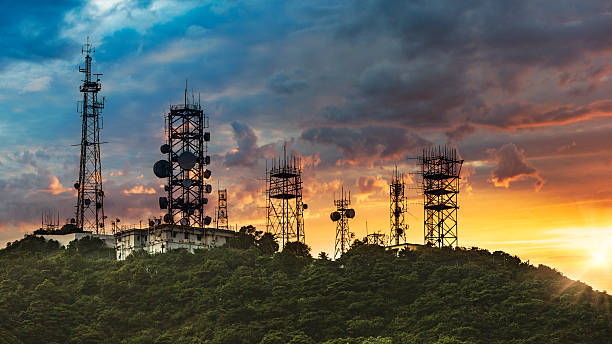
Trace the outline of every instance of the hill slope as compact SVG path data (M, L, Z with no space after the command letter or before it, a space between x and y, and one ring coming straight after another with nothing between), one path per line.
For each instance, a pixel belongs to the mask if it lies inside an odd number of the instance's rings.
M337 262L300 256L287 252L263 257L259 248L239 249L218 248L190 254L182 251L153 256L142 254L122 262L111 260L112 255L92 240L75 243L65 250L35 238L27 238L0 251L0 343L338 343L610 343L612 330L611 296L593 290L585 284L569 280L550 268L530 266L504 253L475 250L426 249L418 252L402 252L398 257L378 246L366 245L355 246Z

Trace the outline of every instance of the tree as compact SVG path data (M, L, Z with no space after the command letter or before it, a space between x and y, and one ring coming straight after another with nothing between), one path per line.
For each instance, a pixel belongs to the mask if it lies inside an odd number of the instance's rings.
M290 242L286 243L283 252L291 254L297 256L297 257L312 258L311 254L310 253L311 248L307 245L301 242L297 241L293 242Z

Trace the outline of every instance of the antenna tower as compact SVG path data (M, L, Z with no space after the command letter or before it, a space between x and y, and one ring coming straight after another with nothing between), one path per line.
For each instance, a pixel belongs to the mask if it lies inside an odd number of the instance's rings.
M422 184L424 199L424 241L426 245L441 247L445 246L454 247L458 246L458 235L457 226L459 183L463 160L459 160L456 149L447 147L425 148L422 155L418 158L421 169Z
M59 212L57 214L57 218L54 218L54 216L53 212L49 210L46 210L42 213L41 218L41 229L49 231L54 231L60 229L60 225Z
M403 178L403 174L400 174L396 166L393 174L392 181L390 185L390 232L389 245L398 245L406 242L406 232L408 228L405 217L407 210L407 200L405 192L405 183Z
M98 93L101 89L100 74L92 74L92 55L95 51L88 39L82 50L85 55L85 67L79 67L79 72L84 74L83 84L79 87L83 97L78 109L82 118L82 133L80 147L80 157L79 180L73 185L78 192L76 218L76 226L83 231L90 231L97 234L105 234L104 220L105 220L103 205L104 194L102 184L102 178L100 152L100 121L104 104L104 98L98 102Z
M283 159L273 159L271 169L266 168L266 231L274 234L283 249L286 243L293 241L305 242L303 210L307 209L307 204L303 203L302 194L303 187L302 182L302 177L301 160L296 157L287 158L286 147L284 147L284 152Z
M167 154L167 160L160 160L154 164L154 172L157 177L168 179L165 188L167 196L159 198L160 208L168 211L163 217L164 222L172 224L178 223L183 226L202 227L210 225L212 218L205 215L204 207L209 201L204 195L212 192L212 185L208 183L212 172L206 168L210 163L210 158L207 154L208 143L210 139L210 132L204 132L208 127L208 118L204 113L199 101L195 103L192 95L192 100L190 104L186 82L185 89L185 104L171 105L167 118L167 142L160 147L161 154Z
M333 200L336 210L330 214L331 221L336 222L336 233L334 253L334 259L338 258L349 249L351 242L355 234L350 232L348 220L355 217L355 210L349 207L351 203L349 190L346 194L343 188L342 188L338 199Z
M229 227L227 208L227 189L218 189L218 200L217 215L217 219L216 223L217 225L217 229L228 229Z

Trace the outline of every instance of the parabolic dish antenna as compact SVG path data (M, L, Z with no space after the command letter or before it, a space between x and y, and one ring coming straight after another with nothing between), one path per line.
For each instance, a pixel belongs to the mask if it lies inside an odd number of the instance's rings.
M163 144L160 148L161 153L166 154L171 152L171 149L170 145L166 144Z
M330 216L331 220L335 222L336 221L340 220L341 216L341 214L339 212L335 211L330 214Z
M346 210L345 214L347 218L354 218L355 216L355 210L353 209L346 209Z
M184 151L178 158L178 162L180 167L184 170L191 170L195 165L197 161L197 159L196 155L191 152L187 151Z
M164 160L158 160L154 165L153 170L155 175L159 178L166 178L170 176L171 172L171 165L168 161Z

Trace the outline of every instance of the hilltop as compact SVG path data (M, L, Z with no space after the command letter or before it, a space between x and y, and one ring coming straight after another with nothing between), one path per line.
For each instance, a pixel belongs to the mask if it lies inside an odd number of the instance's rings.
M85 238L62 250L56 242L27 237L0 251L0 343L279 343L308 344L407 343L610 343L612 330L611 297L582 283L570 280L555 270L544 266L534 267L508 254L477 249L426 249L395 254L377 246L358 243L339 260L313 259L304 247L293 247L281 253L271 254L270 246L255 240L234 241L231 248L217 248L190 253L177 251L152 256L139 254L122 261L113 260L114 255L97 240Z

